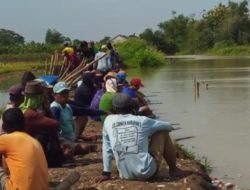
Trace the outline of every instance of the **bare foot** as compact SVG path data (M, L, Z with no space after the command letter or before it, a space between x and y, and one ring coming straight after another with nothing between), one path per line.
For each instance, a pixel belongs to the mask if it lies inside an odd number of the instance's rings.
M96 135L92 135L88 136L84 135L85 136L80 136L79 139L86 141L96 142L97 140L97 136Z

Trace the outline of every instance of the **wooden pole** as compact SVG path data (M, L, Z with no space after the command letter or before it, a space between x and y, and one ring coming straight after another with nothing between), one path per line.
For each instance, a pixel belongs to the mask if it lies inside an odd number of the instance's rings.
M46 58L45 67L45 76L48 72L48 58Z
M79 70L72 74L70 72L69 76L70 75L67 79L67 81L71 81L71 79L75 77L83 71L95 63L101 59L105 57L110 53L108 52L99 58L95 60L94 60L85 66L79 69ZM65 79L64 81L66 82Z
M60 69L59 76L59 78L61 78L63 74L63 70L65 67L66 59L64 59Z
M51 55L51 60L48 74L51 74L52 68L54 57L54 55Z
M197 93L197 97L199 97L199 95L200 83L198 81L196 84L197 88L196 86Z
M69 75L63 75L66 77L62 78L64 77L61 77L61 81L62 79L63 81L68 79L71 75L75 73L80 69L81 69L81 67L85 66L85 63L83 62L72 71L71 72Z
M58 55L56 51L54 55L54 60L53 61L51 74L54 74L55 67L57 63L58 59Z
M194 101L196 101L196 78L194 78Z

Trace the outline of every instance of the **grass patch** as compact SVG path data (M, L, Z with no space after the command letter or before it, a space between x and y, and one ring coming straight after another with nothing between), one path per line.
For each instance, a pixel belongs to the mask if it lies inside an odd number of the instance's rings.
M177 148L184 153L185 156L190 159L193 160L197 161L202 167L207 174L210 174L212 172L213 168L211 161L206 157L204 156L200 156L197 154L189 150L182 145L178 144L176 144Z
M245 45L239 46L230 46L216 45L218 46L214 45L216 46L210 50L209 50L205 53L211 55L216 55L233 56L249 56L250 52L250 46Z
M1 63L0 66L0 74L4 74L14 72L20 72L30 70L46 69L45 68L45 64L41 62L35 63L27 63L21 62L17 62L15 63Z

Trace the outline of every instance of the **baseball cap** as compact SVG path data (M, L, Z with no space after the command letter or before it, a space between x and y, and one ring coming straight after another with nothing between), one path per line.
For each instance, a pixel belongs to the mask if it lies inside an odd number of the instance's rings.
M142 83L140 78L136 77L134 78L132 78L130 82L130 85L138 87L144 87L144 84Z
M117 93L112 99L112 103L113 107L118 108L127 108L131 106L133 101L131 97L127 94L123 93Z
M70 87L68 86L66 82L61 81L61 82L56 83L53 88L53 92L57 94L62 92L66 90L70 90Z
M8 89L9 94L16 95L24 95L24 87L20 84L15 84L17 85L12 85L9 89L9 91Z
M124 73L117 73L116 77L121 80L122 80L122 81L126 79L126 74Z

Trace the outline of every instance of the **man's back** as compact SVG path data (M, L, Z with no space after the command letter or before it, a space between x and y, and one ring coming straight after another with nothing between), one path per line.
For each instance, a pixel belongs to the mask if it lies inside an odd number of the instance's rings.
M4 134L0 136L0 152L4 154L6 164L10 172L10 174L6 184L7 189L30 190L48 190L48 169L46 160L41 146L38 141L33 138L27 134L22 132L12 132L14 133Z
M150 154L148 148L148 137L158 130L167 130L171 129L170 125L169 123L155 120L142 116L137 116L129 114L124 115L118 114L116 115L110 115L105 119L103 133L103 143L104 171L109 171L109 167L108 158L106 161L104 160L110 156L109 149L111 148L114 154L117 164L121 178L130 179L146 179L153 175L156 171L156 164L153 158Z

